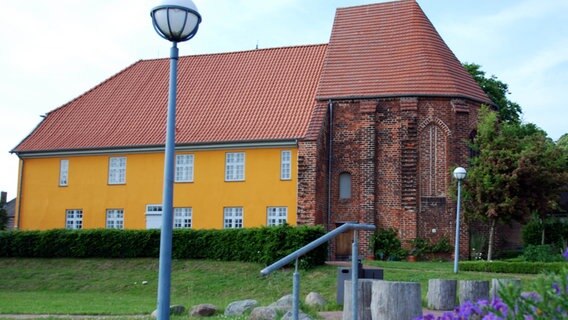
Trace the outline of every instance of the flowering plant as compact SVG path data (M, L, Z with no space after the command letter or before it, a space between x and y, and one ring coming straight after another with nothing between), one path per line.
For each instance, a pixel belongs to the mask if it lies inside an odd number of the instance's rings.
M533 287L534 291L530 292L521 292L521 288L512 286L502 288L499 292L499 296L489 301L485 300L481 300L475 303L468 301L458 307L452 312L447 312L442 315L437 317L431 314L427 314L417 319L423 320L464 320L471 319L494 320L500 319L507 320L521 320L568 319L568 269L564 268L559 274L547 274L539 278ZM568 248L561 254L568 261Z

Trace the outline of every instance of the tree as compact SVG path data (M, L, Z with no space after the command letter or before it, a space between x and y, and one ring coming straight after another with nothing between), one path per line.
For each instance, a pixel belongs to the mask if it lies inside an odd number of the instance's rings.
M563 152L568 152L568 133L565 133L558 139L556 143L558 147L565 151Z
M509 94L508 85L499 80L496 76L486 77L485 72L481 70L481 66L474 63L463 63L464 68L471 74L474 79L493 102L497 108L499 115L499 119L504 122L510 122L521 123L520 119L522 112L520 105L509 100L506 96Z
M564 186L568 183L568 159L566 153L556 146L552 140L547 137L546 133L533 124L522 124L514 121L500 122L498 114L483 106L480 111L477 134L471 147L478 152L478 156L472 158L467 178L464 183L464 209L468 220L482 219L489 222L488 261L492 258L495 228L497 223L505 223L513 220L522 221L534 212L544 217L554 207Z

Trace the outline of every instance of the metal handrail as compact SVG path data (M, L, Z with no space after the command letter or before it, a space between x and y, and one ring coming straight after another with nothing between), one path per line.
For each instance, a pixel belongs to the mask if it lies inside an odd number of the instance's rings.
M352 246L352 271L352 319L357 320L358 300L357 290L358 278L358 230L374 231L376 229L375 225L368 224L346 223L329 232L292 253L261 270L261 275L265 276L287 265L295 260L295 271L293 275L293 319L298 320L299 316L299 287L300 277L298 271L298 258L326 242L334 238L340 234L350 230L354 230L354 234Z

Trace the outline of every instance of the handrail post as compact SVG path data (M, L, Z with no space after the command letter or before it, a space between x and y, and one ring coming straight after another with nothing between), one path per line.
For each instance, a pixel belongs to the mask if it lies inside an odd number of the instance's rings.
M299 318L299 306L300 284L300 275L298 271L298 258L296 258L295 263L295 270L293 276L293 320L298 320Z
M358 233L357 229L353 229L352 255L352 260L351 262L352 268L351 272L352 276L351 282L352 286L351 294L352 292L352 320L357 320L358 312L358 270Z
M298 261L299 257L305 254L342 233L350 230L354 230L354 240L352 244L352 290L353 320L357 320L358 300L358 294L357 290L358 286L358 234L357 230L375 231L376 227L370 224L363 224L347 223L322 236L283 258L261 270L261 275L265 276L282 267L290 263L295 259L295 271L293 275L293 319L298 320L299 316L299 305L300 277L298 270Z

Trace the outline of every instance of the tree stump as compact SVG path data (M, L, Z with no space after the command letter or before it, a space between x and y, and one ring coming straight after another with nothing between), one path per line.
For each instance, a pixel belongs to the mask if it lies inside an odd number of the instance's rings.
M436 310L453 310L456 305L457 280L430 279L428 283L427 300L427 304L429 309Z
M371 309L372 315L372 319L391 320L402 320L413 319L422 316L421 293L420 284L415 282L401 282L383 281L379 280L373 282L372 291Z
M489 297L489 281L465 280L459 280L458 283L459 291L458 296L460 305L467 301L476 302L483 299L488 301Z
M371 320L371 309L372 287L373 279L358 279L358 320ZM352 285L350 280L346 280L345 283L343 311L343 320L352 320Z
M491 286L490 294L490 298L493 299L499 296L499 291L507 287L516 287L520 288L521 286L521 280L519 279L492 279Z

